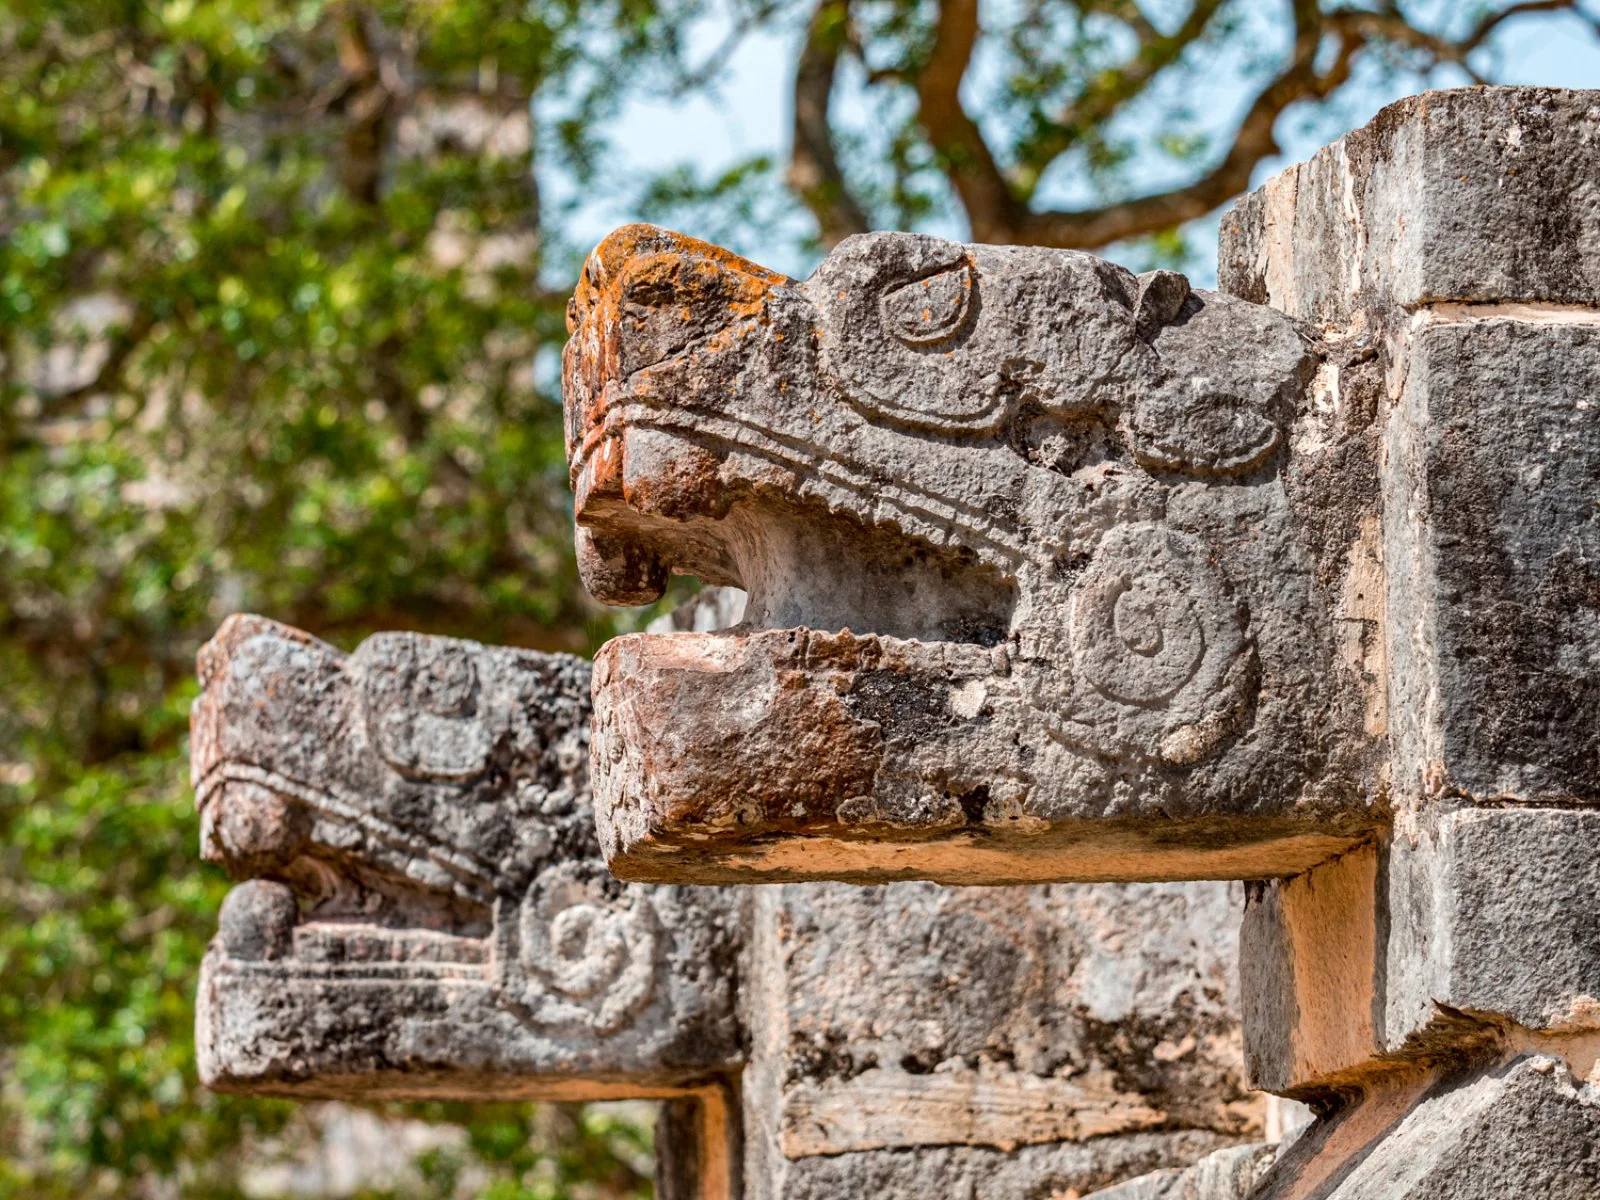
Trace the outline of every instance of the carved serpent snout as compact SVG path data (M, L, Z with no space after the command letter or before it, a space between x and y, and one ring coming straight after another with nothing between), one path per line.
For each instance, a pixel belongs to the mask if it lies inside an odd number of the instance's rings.
M623 1028L650 1002L657 966L654 911L644 894L605 878L592 831L587 782L588 665L576 659L412 634L377 634L349 656L295 629L253 616L228 621L199 657L203 691L194 711L193 771L203 822L203 853L247 881L228 895L220 920L219 954L237 969L295 974L358 986L375 979L447 978L484 987L533 1026L601 1037Z
M958 571L960 556L1021 578L1026 566L1086 552L1074 519L1094 503L1087 471L1115 465L1158 480L1241 478L1271 467L1313 362L1297 330L1282 314L1229 297L1192 291L1182 276L1161 270L1139 277L1105 260L1074 252L959 244L917 234L872 234L848 239L799 284L694 238L634 225L612 235L592 254L569 310L570 339L564 358L568 449L577 508L579 563L591 592L610 603L642 603L657 597L673 570L760 593L769 531L797 509L803 525L853 524L846 537L879 557L919 543Z
M1308 678L1304 644L1323 646L1327 630L1304 623L1311 577L1283 481L1316 358L1297 325L1271 308L1192 288L1175 272L1134 273L1086 254L885 233L849 238L799 283L682 235L630 226L596 249L571 309L565 395L581 571L597 599L630 605L657 598L672 571L748 591L744 623L726 635L629 636L597 657L596 810L611 865L635 878L740 878L739 872L674 874L709 842L758 856L791 835L867 841L874 825L911 837L1043 828L1152 811L1195 820L1245 788L1227 763L1236 743L1257 753L1326 705L1341 680ZM1316 771L1314 751L1293 747L1274 760L1274 805L1296 795ZM713 729L714 748L685 730Z

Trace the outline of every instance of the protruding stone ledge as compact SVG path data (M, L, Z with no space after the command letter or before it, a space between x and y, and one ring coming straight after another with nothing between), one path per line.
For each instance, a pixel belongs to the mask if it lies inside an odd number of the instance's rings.
M1254 1086L1307 1099L1357 1093L1402 1063L1456 1063L1518 1048L1566 1055L1581 1079L1594 1064L1593 1051L1600 1050L1600 813L1568 810L1466 807L1419 822L1380 846L1366 847L1293 879L1252 886L1241 937L1246 1059Z
M1034 714L1027 681L1007 669L1004 652L953 643L928 643L800 630L629 636L608 643L596 660L596 783L600 837L613 871L630 880L726 883L742 880L930 878L955 883L1256 877L1299 872L1340 852L1366 835L1366 814L1337 811L1241 814L1183 791L1152 770L1136 785L1069 748Z
M1387 323L1392 314L1439 302L1498 303L1557 301L1582 306L1600 303L1600 92L1545 88L1473 88L1423 93L1387 106L1372 122L1270 180L1224 217L1219 268L1222 289L1320 324Z
M194 708L193 766L207 855L246 879L228 897L201 973L197 1035L201 1076L218 1090L297 1096L587 1099L692 1094L744 1062L741 1034L733 1012L733 963L742 932L739 893L621 886L606 874L594 841L587 780L588 665L579 659L409 634L378 634L348 656L297 630L256 617L232 618L201 654L202 694Z
M1367 563L1354 545L1376 529L1374 448L1308 392L1317 357L1294 324L1266 307L1191 289L1171 272L1138 277L1088 255L1016 247L964 246L918 235L873 234L844 243L802 284L679 234L628 227L593 252L573 305L566 379L568 438L585 578L600 599L632 603L656 593L674 569L750 591L745 622L729 632L645 634L612 642L597 659L596 804L609 864L622 878L722 882L754 878L927 878L965 882L1271 877L1299 871L1356 843L1383 820L1380 692L1368 652L1350 653L1348 627L1377 602L1346 582Z

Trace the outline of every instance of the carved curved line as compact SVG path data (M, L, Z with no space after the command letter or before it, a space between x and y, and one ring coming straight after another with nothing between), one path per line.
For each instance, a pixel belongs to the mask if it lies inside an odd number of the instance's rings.
M422 840L360 807L357 801L335 795L331 789L304 784L270 769L238 761L225 761L216 765L195 787L197 808L202 809L210 803L215 792L228 782L249 782L290 795L318 813L355 826L412 858L425 858L460 877L471 898L485 904L493 903L495 872L492 865L456 850L444 848Z
M220 956L213 961L212 970L222 973L249 977L311 979L333 982L370 981L376 983L400 983L430 980L448 981L453 986L488 988L493 986L489 964L438 962L386 963L310 963L290 957L266 962L251 962Z
M875 503L891 503L906 516L932 524L956 526L1015 567L1051 549L1005 538L998 531L981 528L970 518L988 516L982 509L934 495L902 480L893 485L896 493L908 494L925 502L926 507L920 507L884 490L868 469L826 455L825 448L742 421L733 421L717 413L684 405L677 410L700 423L674 420L673 416L655 408L626 406L608 411L606 421L649 430L716 441L756 455L781 466L802 469L828 485L858 498L869 494ZM744 439L752 434L769 439L778 449ZM784 452L812 450L814 457L804 459ZM836 510L858 515L848 507L836 505ZM724 426L732 429L732 433L721 431ZM945 506L944 513L934 506Z

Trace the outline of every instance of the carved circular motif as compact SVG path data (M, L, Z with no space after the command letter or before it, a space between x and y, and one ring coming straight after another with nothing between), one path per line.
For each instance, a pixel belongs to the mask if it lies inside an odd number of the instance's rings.
M1234 727L1251 699L1253 652L1247 639L1244 617L1225 580L1198 539L1153 520L1116 527L1103 536L1091 564L1072 589L1067 620L1067 641L1075 682L1071 704L1073 737L1100 753L1142 752L1179 764L1190 764L1211 753Z
M1078 669L1100 692L1114 699L1140 704L1169 698L1191 678L1205 650L1205 633L1181 582L1160 565L1146 574L1134 574L1120 564L1100 571L1076 593L1073 609L1072 642Z
M601 870L592 864L566 863L545 872L537 879L514 914L501 914L511 921L514 944L502 946L500 985L505 995L533 1024L586 1030L602 1035L616 1032L631 1022L649 1001L655 980L657 931L653 910L642 894L630 888L621 898L608 896Z
M973 282L970 267L963 265L902 285L887 292L880 301L880 312L885 329L900 341L913 346L933 345L946 340L961 330L971 309Z

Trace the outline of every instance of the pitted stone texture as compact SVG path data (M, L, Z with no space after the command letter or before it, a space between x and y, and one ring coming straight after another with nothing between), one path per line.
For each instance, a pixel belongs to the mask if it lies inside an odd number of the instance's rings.
M1527 1038L1600 1033L1600 813L1566 810L1462 808L1395 835L1392 843L1351 853L1290 880L1252 886L1241 937L1245 1051L1253 1086L1324 1101L1403 1061L1455 1060Z
M919 235L877 234L849 239L799 285L681 234L629 226L594 251L572 304L565 370L569 449L585 578L599 599L629 604L657 593L672 570L749 591L744 623L731 631L635 635L612 642L597 657L595 783L603 845L612 869L628 879L727 882L747 878L931 878L955 882L1271 876L1302 870L1360 839L1375 822L1377 744L1367 716L1373 682L1342 648L1351 547L1323 530L1375 515L1374 473L1342 469L1376 449L1307 401L1313 349L1282 314L1226 296L1196 292L1170 271L1141 278L1087 255L1030 248L961 245Z
M1379 887L1380 851L1371 844L1291 879L1249 885L1239 944L1245 1055L1251 1085L1276 1093L1322 1099L1339 1089L1354 1086L1384 1062L1382 1038L1384 973Z
M1600 1191L1600 1090L1575 1080L1562 1059L1536 1054L1515 1058L1503 1065L1446 1076L1412 1094L1373 1095L1315 1126L1281 1158L1250 1200L1288 1200L1313 1196L1323 1200L1496 1200L1509 1196L1580 1200Z
M1238 904L1226 885L944 891L933 887L795 889L753 934L745 891L620 885L604 873L588 823L583 664L568 659L412 635L382 635L346 656L299 632L256 618L235 618L207 646L195 719L195 770L209 853L246 879L227 896L200 982L198 1036L203 1077L219 1088L295 1096L515 1098L663 1097L657 1152L659 1194L691 1200L813 1194L843 1179L881 1177L908 1197L946 1170L980 1181L980 1195L1025 1194L1036 1186L1091 1186L1182 1164L1258 1130L1260 1101L1240 1092L1231 913ZM737 616L741 595L706 593L677 623ZM750 962L754 955L788 954L788 966L765 973ZM1059 1021L1056 1003L1073 995L1072 1019Z
M1249 1145L1216 1151L1190 1167L1165 1169L1089 1195L1085 1200L1244 1200L1269 1169L1277 1155L1277 1147L1266 1145Z
M1447 814L1430 833L1397 833L1388 863L1385 1047L1397 1051L1413 1040L1427 1040L1431 1025L1460 1014L1535 1030L1600 1030L1600 813L1565 810L1469 809Z
M741 927L737 894L621 886L605 872L593 839L587 781L588 665L577 659L410 634L378 634L349 657L290 627L246 616L231 619L201 654L202 693L194 711L194 774L207 855L248 880L229 895L201 975L198 1030L200 1074L213 1088L289 1095L455 1097L670 1095L744 1061L732 990Z
M960 1200L1009 1200L1099 1195L1124 1200L1121 1190L1099 1191L1104 1185L1157 1170L1165 1172L1214 1150L1217 1139L1192 1133L1146 1133L1094 1143L1022 1147L1010 1153L971 1147L944 1147L915 1151L883 1151L812 1158L792 1165L783 1200L836 1200L840 1197L933 1198ZM1140 1200L1153 1195L1165 1200L1244 1200L1244 1193L1203 1192L1193 1195L1179 1191L1132 1194Z
M1600 524L1594 513L1600 481L1600 313L1599 308L1583 316L1538 321L1448 313L1420 314L1412 320L1403 363L1404 389L1387 435L1385 546L1396 791L1405 799L1464 798L1479 801L1600 805L1594 736L1600 721Z
M1223 221L1218 271L1223 290L1317 322L1340 326L1439 301L1600 303L1600 95L1593 91L1506 87L1429 92L1391 104L1367 126L1339 140L1246 197Z
M978 1195L1028 1195L1101 1187L1153 1169L1186 1165L1208 1150L1262 1137L1265 1099L1243 1089L1233 961L1239 885L1181 884L948 889L918 882L874 888L793 884L756 891L746 1005L752 1007L753 1060L745 1081L751 1180L771 1180L771 1197L810 1196L850 1180L896 1181L887 1195L913 1195L932 1163L946 1162L959 1178L980 1180Z

